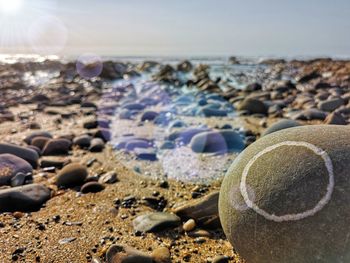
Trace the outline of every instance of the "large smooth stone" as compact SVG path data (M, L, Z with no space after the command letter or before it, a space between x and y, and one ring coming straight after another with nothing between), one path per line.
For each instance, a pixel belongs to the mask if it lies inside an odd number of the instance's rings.
M141 215L134 219L133 224L134 230L140 232L156 232L161 231L167 228L172 228L178 226L181 222L179 217L174 214L167 213L161 212L157 212L148 214L144 215Z
M334 112L330 114L329 114L325 120L324 122L325 124L342 125L347 125L347 121L345 119L340 113Z
M40 151L44 148L48 141L50 141L50 138L41 136L40 136L33 138L31 142L31 146L34 146L40 149Z
M90 151L93 152L100 152L104 149L105 145L104 141L100 138L94 138L93 140L92 138L91 144L89 148Z
M157 153L155 149L151 148L135 148L134 151L135 156L136 154L137 159L141 160L156 161L157 159Z
M219 215L225 234L235 249L247 262L254 263L277 263L284 262L297 263L320 262L350 262L350 241L349 237L350 229L349 221L350 215L350 127L331 125L317 125L292 128L273 133L260 139L251 145L236 158L222 183L219 200Z
M32 166L29 163L23 159L11 154L0 154L0 186L4 185L8 185L11 183L11 179L17 175L15 174L21 173L25 174L27 173L31 173L33 170Z
M225 110L215 109L208 107L203 107L198 111L198 115L202 115L206 117L222 117L227 116L228 112Z
M37 131L35 132L34 132L30 134L26 137L25 137L24 141L28 144L31 144L33 139L37 137L45 137L49 139L53 138L52 137L51 133L50 133L46 131Z
M32 165L33 168L36 168L38 163L39 156L37 152L34 150L27 148L19 146L12 144L4 143L0 143L0 154L2 154L7 153L12 154L25 160Z
M123 105L122 109L123 107L123 109L132 110L140 111L144 109L145 109L146 106L144 104L138 103L132 103L124 105Z
M188 144L194 136L200 133L205 132L210 130L206 128L187 128L185 129L180 131L176 131L169 134L168 136L168 140L173 141L182 142L180 143Z
M38 209L50 198L51 194L50 189L43 185L35 184L28 185L10 188L8 189L0 190L0 212L24 211L25 212L30 211L34 211Z
M246 111L250 114L262 114L266 115L268 111L268 109L266 105L261 101L256 99L251 98L247 98L239 105L237 109L240 111Z
M316 109L306 109L308 110L304 110L298 113L292 117L295 120L325 120L326 116L327 118L327 113L324 112Z
M344 100L341 98L334 98L334 99L323 101L318 104L318 108L323 111L331 112L335 110L339 107L343 105L344 105Z
M79 185L81 185L85 180L88 175L88 172L86 168L78 163L73 163L66 165L62 170L61 169L57 175L56 183L58 186L69 187Z
M72 144L70 140L64 139L50 139L52 140L48 141L42 151L42 154L45 155L54 155L67 154Z
M221 131L205 132L195 135L190 142L190 146L193 151L199 153L220 153L235 152L239 152L244 149L245 145L240 135L236 132L232 130L223 130Z
M285 119L283 120L281 120L273 124L264 132L262 136L265 136L274 132L276 132L284 129L301 126L302 125L298 122L293 120Z
M97 129L94 133L94 137L96 138L100 138L105 142L106 142L110 141L112 136L111 137L111 133L110 130L102 128Z
M88 182L84 184L81 188L81 192L85 194L88 193L96 193L101 191L104 190L105 187L101 184L97 182Z
M92 138L91 136L85 134L83 135L78 136L73 139L73 145L76 145L80 147L81 148L88 148L90 146Z
M128 151L132 151L137 148L147 148L152 147L152 145L149 141L140 139L142 140L134 139L136 140L131 140L126 144L125 149Z
M159 114L159 113L152 111L147 111L143 113L141 117L141 120L142 122L147 121L153 121Z
M128 147L133 146L134 143L132 142L138 141L142 141L150 146L152 143L152 141L144 138L141 138L133 136L126 136L118 138L116 142L114 147L119 150L124 149L126 149L126 147L128 143L133 143L129 145L130 146ZM134 146L133 148L135 148Z

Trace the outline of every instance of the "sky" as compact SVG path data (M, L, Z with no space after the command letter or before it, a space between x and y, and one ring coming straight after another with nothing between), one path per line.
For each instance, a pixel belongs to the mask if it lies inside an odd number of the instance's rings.
M77 55L88 53L100 55L129 56L227 56L231 55L250 56L350 56L350 1L345 0L203 0L60 0L0 0L0 53L31 53Z

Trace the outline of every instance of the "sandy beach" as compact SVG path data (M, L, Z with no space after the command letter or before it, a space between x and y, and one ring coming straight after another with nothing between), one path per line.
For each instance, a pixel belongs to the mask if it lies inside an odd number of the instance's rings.
M218 212L217 197L223 177L240 152L266 134L289 127L271 127L281 120L292 120L303 126L326 124L348 125L350 120L349 81L350 62L325 59L309 61L294 61L272 60L242 64L232 59L206 64L186 60L168 63L154 61L132 62L113 60L102 62L103 70L99 77L87 79L77 73L75 63L56 60L18 62L11 64L3 63L0 68L1 81L0 150L2 182L0 193L0 231L1 235L0 246L1 262L124 262L111 247L115 244L132 247L123 254L141 254L141 262L240 262L244 261L227 239L221 227ZM99 65L84 65L85 74L91 72ZM154 218L141 216L158 213Z

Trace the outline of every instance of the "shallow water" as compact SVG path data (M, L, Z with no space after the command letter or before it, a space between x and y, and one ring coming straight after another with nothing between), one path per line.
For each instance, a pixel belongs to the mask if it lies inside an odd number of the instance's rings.
M129 79L124 79L103 83L103 93L100 104L99 118L105 118L103 107L113 104L117 106L112 117L111 129L112 133L111 145L115 146L125 135L132 135L139 138L145 138L152 141L152 146L149 150L154 151L157 161L138 160L131 152L116 149L117 156L127 166L138 172L155 177L167 177L182 181L201 182L205 183L222 177L239 152L229 152L224 150L219 154L200 154L193 152L187 143L176 143L173 149L160 149L169 134L189 128L214 130L228 123L244 138L244 131L238 120L236 113L232 105L219 97L197 92L196 88L178 87L162 84L152 81L153 72ZM266 79L266 66L258 64L256 59L243 59L242 64L236 65L229 64L226 58L198 58L190 60L193 65L206 64L210 66L210 77L214 80L220 78L221 88L233 87L241 90L248 84L255 82L263 83ZM53 80L59 76L59 72L42 70L34 72L28 72L24 74L23 79L26 84L43 88ZM153 105L149 105L143 110L134 114L128 119L119 118L122 111L122 106L128 103L140 102L144 99L151 99L158 102ZM208 100L209 104L224 110L228 113L226 117L205 117L198 113L199 105L202 99ZM2 61L8 63L32 61L43 61L51 58L38 56L34 57L1 57ZM145 111L153 111L165 114L157 124L152 121L140 122L140 118ZM159 58L154 60L174 66L183 60L180 58ZM146 58L111 58L115 60L134 63L142 62ZM194 77L190 74L179 74L178 78L185 81ZM175 121L183 123L183 127L171 127Z

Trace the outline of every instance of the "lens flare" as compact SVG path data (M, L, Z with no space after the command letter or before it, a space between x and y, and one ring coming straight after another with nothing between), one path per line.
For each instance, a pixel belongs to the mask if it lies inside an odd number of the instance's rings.
M23 2L22 0L0 0L0 12L3 13L7 14L11 14L15 13L21 9Z
M83 54L77 59L76 66L77 71L80 76L86 79L88 79L96 77L100 75L102 71L103 67L103 64L101 59L98 55L92 54Z

